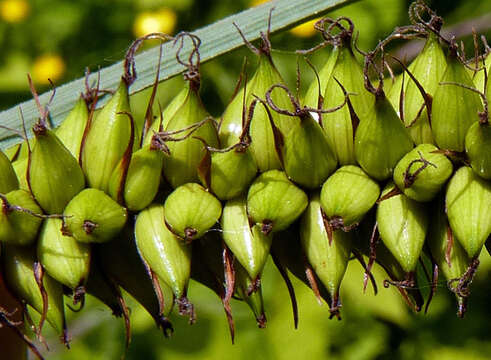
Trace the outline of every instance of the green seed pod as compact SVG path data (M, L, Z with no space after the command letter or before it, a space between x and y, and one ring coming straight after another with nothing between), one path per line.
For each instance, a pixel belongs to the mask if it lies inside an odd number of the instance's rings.
M433 135L430 125L426 107L421 110L425 102L419 90L414 81L410 80L402 83L403 77L399 76L391 88L387 93L390 101L396 110L400 107L401 86L404 97L401 119L402 117L412 139L417 145L425 143L430 144L434 143ZM433 96L443 75L447 62L442 48L436 35L430 34L427 39L423 49L407 68L411 74L416 78L427 94Z
M74 291L74 304L82 299L85 292L85 285L89 276L91 252L90 245L78 242L73 238L62 233L63 220L56 218L50 218L45 220L41 229L37 244L37 255L39 260L48 274L53 278L70 289Z
M9 288L16 296L20 300L31 307L42 315L39 325L39 336L41 331L44 320L45 318L55 330L55 331L62 334L63 340L67 345L66 326L63 299L63 291L61 285L48 275L44 273L35 256L35 249L28 247L22 247L9 245L4 247L3 260L3 266L6 282Z
M87 103L83 96L80 96L80 98L64 120L54 132L58 138L70 152L77 161L79 160L82 141L85 129L86 128L89 116L89 111Z
M189 91L188 86L183 87L179 92L166 107L161 114L162 123L158 117L153 121L151 126L146 133L144 138L142 147L152 144L152 138L154 134L159 132L161 127L164 129L167 127L169 121L183 104L186 100Z
M235 296L245 301L254 314L257 324L259 328L265 328L267 320L264 309L264 304L261 286L257 287L255 278L250 277L247 271L241 264L235 263L234 267L235 271ZM254 292L250 290L254 288Z
M0 242L10 243L16 245L29 245L35 241L40 226L42 222L41 218L31 214L42 214L42 211L28 192L24 190L15 190L5 195L0 196L1 209L0 212Z
M255 279L262 271L268 256L272 240L272 236L263 234L259 225L250 226L247 211L247 206L245 197L228 200L223 209L221 221L222 235L226 244L231 250L241 265L244 267L251 278Z
M299 217L308 205L308 199L306 194L289 180L284 172L277 170L270 170L260 175L251 185L247 197L247 211L252 222L260 226L260 231L267 235L272 231L279 231L285 229Z
M165 221L170 230L187 242L200 238L219 220L222 209L221 202L200 185L195 183L189 183L180 186L173 191L167 198L164 205L165 211Z
M309 109L302 108L286 86L279 84L275 84L266 92L266 99L270 107L277 112L290 116L293 121L289 129L289 132L285 134L271 122L272 127L275 134L275 146L278 150L282 164L288 177L297 183L305 187L312 188L316 188L322 184L325 180L335 169L337 165L336 155L330 145L327 137L318 122L313 119ZM292 112L288 110L279 108L274 102L271 96L272 91L276 88L282 89L289 95L292 104L295 110ZM338 107L327 111L334 111L339 108L339 104Z
M240 145L227 151L212 151L208 150L199 167L198 173L202 184L213 193L221 200L228 200L242 195L256 176L258 169L250 151L247 146Z
M0 150L0 174L2 174L0 177L0 193L5 194L11 191L15 190L19 188L19 182L17 176L13 167L8 157Z
M139 255L135 240L134 232L132 229L132 224L127 224L127 226L118 238L103 244L100 244L94 247L95 254L97 261L105 276L122 288L141 304L152 317L159 328L163 329L165 336L172 330L172 326L166 317L171 313L174 303L174 297L171 289L163 281L159 281L156 277L152 279L152 274L143 262Z
M485 112L483 118L483 119L472 124L467 132L465 139L465 147L466 153L470 161L470 165L475 172L484 179L491 180L491 126Z
M135 238L139 253L152 271L170 287L176 297L176 301L179 306L179 314L190 316L190 322L194 322L194 310L193 306L187 299L187 290L190 277L191 265L191 246L185 243L166 228L164 220L164 206L160 205L153 205L142 211L137 217L135 227Z
M70 201L66 207L64 212L65 220L64 224L65 230L73 236L77 241L84 242L97 242L97 243L109 241L115 237L123 228L127 219L127 211L103 192L97 189L88 188L83 190Z
M193 86L189 86L186 98L169 122L165 132L182 131L193 126L198 126L182 133L182 140L168 143L168 147L171 155L165 158L163 167L164 175L174 189L175 188L189 182L198 182L198 167L201 160L205 155L205 151L204 146L199 139L193 138L198 136L211 146L218 147L218 138L216 128L213 121L205 121L210 116L204 107L198 94L198 89ZM192 133L193 137L187 137Z
M475 116L482 108L482 104L479 98L479 95L457 85L458 84L474 88L474 84L466 69L454 55L448 60L448 64L433 98L431 120L431 125L435 141L439 148L444 149L461 152L465 149L464 145L466 133L472 124L477 121Z
M320 201L322 209L328 222L333 229L343 228L347 229L360 223L365 214L373 207L380 194L380 186L366 174L359 166L349 165L340 168L330 177L325 181L320 194Z
M124 169L126 166L124 157L114 170L108 185L108 191L112 198L123 204L131 211L139 211L150 205L157 194L160 182L164 158L164 153L157 147L153 145L146 145L132 154L129 166L125 173Z
M12 164L14 170L19 181L19 189L21 189L30 192L30 191L27 179L28 162L27 158L21 160L15 161Z
M466 301L465 297L461 296L463 289L459 289L459 284L457 280L460 280L466 272L471 261L464 249L454 237L446 216L444 206L444 201L439 201L439 204L435 210L432 219L432 225L430 228L427 239L432 258L436 263L439 269L448 281L448 285L451 291L455 292L459 306L459 316L462 317L465 311L465 305Z
M413 200L403 194L399 194L391 197L380 202L377 208L376 218L381 239L392 254L397 260L406 273L411 273L415 270L419 257L421 253L429 223L427 213L424 205ZM394 189L394 183L389 183L382 192L382 197Z
M366 118L361 121L357 129L355 137L355 150L356 158L362 169L369 175L377 180L385 180L391 176L394 168L399 160L408 152L413 148L413 143L406 129L394 110L392 106L383 93L380 95L376 96L375 104L370 113Z
M43 122L39 122L34 126L33 131L36 137L36 143L32 152L30 155L28 175L29 186L34 197L41 207L49 214L61 214L69 201L85 187L85 180L84 175L76 159L51 130L48 130Z
M342 47L336 46L328 53L326 63L322 66L318 74L319 81L313 81L310 85L306 92L302 102L306 106L310 108L318 108L319 102L319 94L323 95L323 93L327 88L327 84L332 76L332 72L334 68L337 63ZM319 86L321 90L319 92Z
M332 241L328 236L328 232L324 220L320 205L319 193L315 193L310 199L309 205L301 220L300 229L300 235L302 247L307 257L315 272L328 291L332 298L330 306L331 316L338 316L340 303L339 300L339 288L345 273L350 255L352 243L351 234L340 230L332 232Z
M12 162L16 160L20 152L20 151L22 144L16 144L4 150L4 153L8 160Z
M254 75L245 85L246 90L240 89L226 109L221 120L219 136L222 145L228 147L238 142L242 131L242 119L243 103L248 109L254 99L254 95L263 98L270 87L275 84L284 84L284 81L274 64L270 53L269 30L267 34L262 34L262 43L260 48L255 48L245 40L250 49L259 57L258 67ZM250 149L260 172L282 168L275 147L273 130L265 107L261 106L256 108L251 119L250 129L251 143ZM272 113L272 120L285 136L291 129L292 120L282 114ZM280 108L291 109L290 99L284 92L275 91L271 95L273 100Z
M420 202L424 202L432 200L437 194L451 175L453 171L453 166L450 160L444 155L440 153L433 153L439 149L435 146L430 144L421 144L408 153L398 162L394 171L394 181L397 186L407 197Z
M479 255L484 244L491 233L491 184L487 181L481 178L473 172L471 168L463 166L459 169L449 181L446 192L446 206L449 223L454 235L466 251L469 257L473 258Z
M81 161L82 167L87 179L88 186L102 190L107 191L110 178L112 173L124 155L131 141L132 127L132 122L128 114L130 110L128 91L126 81L122 79L118 88L109 101L95 117L90 124L85 136L81 154Z

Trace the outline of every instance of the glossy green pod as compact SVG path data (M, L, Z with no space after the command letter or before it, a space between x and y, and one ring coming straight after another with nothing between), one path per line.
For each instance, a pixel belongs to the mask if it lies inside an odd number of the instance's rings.
M299 188L289 180L284 172L277 170L270 170L260 175L251 185L247 197L247 211L252 223L259 225L261 227L261 231L267 234L272 231L279 231L285 229L300 216L307 206L308 202L308 198L304 191Z
M14 170L16 174L19 181L19 189L21 189L30 192L27 177L28 163L28 159L26 158L21 160L15 161L12 164Z
M40 314L44 314L46 319L58 334L62 335L66 343L66 327L64 309L62 286L47 274L42 275L42 286L46 296L44 300L41 290L36 281L35 273L35 264L37 261L35 254L35 249L30 247L22 247L9 245L4 247L3 258L3 266L6 282L9 288L16 296L19 299L30 306ZM45 303L48 307L44 312Z
M398 188L407 196L415 201L426 202L432 200L437 194L451 175L453 171L453 166L451 162L445 155L438 153L432 153L439 149L431 144L420 144L408 153L398 162L394 171L393 179ZM421 160L425 159L429 163L425 163Z
M88 186L94 188L104 191L108 191L108 184L112 173L126 151L131 139L132 127L130 118L127 114L130 110L128 91L126 82L122 79L118 88L99 113L93 119L85 136L84 143L81 155L81 164L87 180Z
M381 181L391 177L394 169L398 161L408 152L413 148L413 143L406 129L392 106L383 93L381 96L377 96L374 105L366 118L361 120L355 135L355 152L356 158L362 169L371 177L377 180Z
M220 201L199 184L193 183L189 183L180 186L173 191L166 199L164 206L165 216L165 222L171 231L183 239L188 242L202 237L219 219L221 215L222 209Z
M221 200L228 200L242 195L256 176L258 169L256 164L249 149L238 147L225 152L209 152L200 164L199 175L201 183Z
M380 186L366 174L359 166L347 165L340 168L324 182L320 195L320 201L322 209L327 219L334 228L343 227L349 227L361 222L364 216L374 205L380 194Z
M126 172L124 171L125 165L121 162L114 170L108 185L108 192L114 200L119 201L131 211L139 211L151 204L157 194L159 188L163 163L165 155L161 150L151 145L146 145L132 154L129 166Z
M11 191L15 190L19 188L19 182L17 176L13 167L8 157L0 149L0 193L5 194Z
M338 110L332 113L322 114L321 121L322 126L326 133L329 144L335 153L340 165L356 164L356 159L354 147L354 137L356 130L357 120L363 121L367 116L373 107L373 96L365 89L364 84L363 69L355 57L350 45L346 44L334 49L333 52L337 54L337 60L330 77L322 94L324 99L323 106L324 109L332 108L344 102L345 96L343 89L339 86L338 82L342 85L347 92L354 95L350 96L350 106L345 106Z
M193 137L199 137L205 141L209 146L218 147L218 137L216 128L213 121L205 121L196 129L183 131L175 136L178 138L182 138L188 135L193 131L192 136L179 141L173 141L167 143L171 155L165 158L163 168L164 175L173 188L175 188L189 182L198 182L198 167L201 160L205 155L205 149L202 141ZM189 86L186 98L169 122L164 131L168 132L184 130L205 120L210 116L203 104L199 96L198 91L194 86Z
M449 223L454 235L471 258L478 256L484 244L491 233L491 183L481 178L469 167L464 166L457 170L450 180L446 190L446 206Z
M414 81L406 76L404 84L402 83L403 77L399 76L391 88L387 93L388 98L392 104L394 108L400 110L400 106L401 86L404 94L403 110L405 127L408 127L408 131L415 144L433 144L434 141L426 107L420 114L421 109L424 104L424 100ZM442 48L436 35L430 34L427 39L424 47L415 59L411 63L408 67L408 69L421 85L426 93L433 97L438 87L444 72L447 65L447 61Z
M129 223L119 237L106 243L94 246L95 255L97 262L104 273L108 278L127 292L139 303L144 307L146 311L150 314L156 323L157 327L162 328L165 333L172 328L167 318L173 309L174 301L174 296L172 290L164 282L156 280L162 294L161 299L155 291L154 284L148 270L140 257L135 240L135 235L131 225Z
M484 179L491 180L491 126L488 118L487 121L477 122L472 124L467 132L465 139L465 150L470 162L471 167L478 175Z
M3 150L4 153L8 160L12 162L16 160L20 152L22 144L15 144Z
M127 211L102 191L97 189L87 188L82 191L69 202L64 211L64 229L78 241L83 242L104 242L109 241L115 237L123 228L127 219Z
M264 303L261 285L252 292L249 290L255 286L255 278L251 277L241 264L235 263L234 267L235 271L235 290L234 295L240 299L245 301L255 316L256 322L259 328L265 328L267 321L264 308Z
M441 84L450 82L460 84L465 86L474 87L474 84L464 65L455 56L451 56L447 63L447 67L441 79L438 87L434 95L432 104L431 125L435 141L439 148L449 150L460 152L465 151L465 137L471 125L477 121L477 113L482 110L482 104L480 100L479 95L460 86L453 84Z
M304 187L311 188L318 188L336 168L337 164L337 158L332 146L329 144L328 137L317 121L315 121L309 112L305 112L303 116L299 117L300 121L295 121L291 124L290 131L277 146L281 153L282 163L285 171L289 179Z
M459 281L467 270L471 260L464 249L454 237L451 229L450 229L444 207L444 199L439 199L439 204L435 208L427 238L427 241L432 258L438 266L438 270L442 272L446 279L449 287L456 295L459 306L459 314L465 312L465 299L458 294Z
M351 252L352 240L352 234L341 230L334 231L332 235L332 239L329 239L327 230L321 210L319 194L317 193L311 196L309 204L302 218L300 226L300 237L303 250L315 272L328 291L332 298L331 309L333 314L338 313L339 301L339 288L345 273Z
M80 156L80 151L83 137L89 116L89 111L87 103L83 96L80 96L79 99L63 121L54 131L58 138L70 152L78 161Z
M37 256L47 273L53 278L75 292L75 296L83 294L85 285L89 276L91 256L91 250L90 245L76 241L73 237L62 234L63 220L56 218L50 218L45 220L41 228L37 243Z
M33 129L36 139L36 143L29 159L28 180L31 191L36 200L46 213L51 214L61 214L69 201L85 187L85 177L76 159L57 137L54 132L48 129L42 124L36 124Z
M221 145L227 147L236 144L239 140L242 130L242 114L245 95L245 106L248 108L254 99L253 94L263 99L266 93L273 84L284 84L284 81L276 68L269 53L267 52L259 54L259 63L256 71L253 77L247 82L245 94L241 88L223 113L221 121L219 134ZM281 166L275 147L273 130L271 126L268 114L263 105L256 106L251 120L250 129L251 143L250 150L260 172L262 172L273 169L279 169ZM289 133L292 121L287 116L272 112L272 119L275 125L285 134ZM287 94L281 91L273 91L271 96L275 104L279 107L285 109L291 109L291 104Z
M29 213L38 214L42 214L42 211L36 203L31 194L24 190L15 190L10 192L0 199L1 208L0 211L0 242L10 243L16 245L28 245L35 242L42 219ZM19 207L28 211L26 212L14 207Z
M245 196L227 201L222 211L221 224L223 240L233 253L241 265L244 267L251 278L256 278L262 271L268 256L272 240L271 234L265 235L261 230L259 225L250 226L247 210L247 205Z
M186 244L169 230L166 228L164 220L164 205L153 205L139 213L136 220L135 227L135 237L138 250L142 258L148 265L151 270L171 288L176 297L176 301L179 306L179 313L190 315L190 321L194 321L194 312L192 304L187 299L187 290L190 277L191 267L191 248L190 244Z
M414 271L421 253L429 224L428 216L425 205L417 202L409 198L403 194L398 194L380 202L377 208L376 217L381 238L385 245L396 259L406 273L410 273ZM394 189L394 183L389 183L382 192L382 196Z

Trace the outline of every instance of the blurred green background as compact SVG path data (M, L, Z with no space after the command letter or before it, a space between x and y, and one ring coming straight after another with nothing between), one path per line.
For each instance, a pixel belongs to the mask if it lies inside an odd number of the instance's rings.
M427 315L411 313L394 288L384 289L381 285L384 275L377 267L375 272L379 285L379 295L373 297L371 289L362 294L362 268L352 261L341 289L343 321L330 320L327 306L318 304L310 290L298 281L294 282L299 303L300 321L298 330L294 330L290 304L286 288L271 262L266 267L263 281L268 327L263 330L258 329L251 312L244 303L232 302L236 324L236 345L231 345L227 325L221 304L215 293L192 281L189 296L196 306L199 321L191 327L177 314L172 317L176 331L171 339L165 339L142 308L130 299L133 338L125 359L298 359L302 358L361 359L489 359L491 355L491 312L489 297L491 290L491 259L483 253L481 266L474 282L467 315L464 320L457 319L454 295L447 293L445 281L440 281L438 293ZM94 71L120 60L133 39L148 32L163 31L172 34L180 30L193 30L262 2L251 0L222 1L200 0L77 0L0 0L0 111L30 98L25 73L31 73L40 92L48 89L48 77L57 85L82 76L86 67ZM122 320L113 318L102 304L89 297L86 309L79 314L68 311L72 350L68 351L59 344L55 334L48 335L51 350L46 356L51 359L119 359L124 353L124 334ZM410 0L363 0L329 14L351 16L359 32L359 48L368 50L396 26L408 24L407 11ZM249 71L253 70L255 60L247 49L239 49L202 66L202 97L212 115L220 116L232 93L245 55L250 57ZM465 43L470 55L472 43L468 24L483 26L480 32L490 38L490 23L481 20L491 12L491 1L462 0L437 0L428 2L446 21L445 25L456 31ZM287 83L294 86L296 57L291 53L296 49L310 48L321 39L312 31L312 23L273 36L274 58ZM159 89L159 100L165 105L182 85L181 76L162 83ZM143 92L132 97L133 110L140 115L145 111L148 92ZM312 58L318 66L323 63L328 50L322 50ZM313 77L307 71L303 79L304 88Z

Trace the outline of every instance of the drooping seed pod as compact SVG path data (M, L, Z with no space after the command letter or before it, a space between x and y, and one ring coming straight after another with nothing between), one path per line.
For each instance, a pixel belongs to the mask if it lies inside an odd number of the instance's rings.
M405 272L409 274L414 272L423 247L424 241L427 231L429 222L425 206L409 198L403 194L398 194L381 201L378 206L376 216L381 239L392 254L397 260ZM382 197L394 189L394 183L389 183L382 192Z
M119 286L131 295L137 302L141 304L154 320L158 328L161 328L165 336L169 336L173 329L168 317L172 310L174 303L174 298L173 293L169 286L155 276L141 259L136 245L134 232L132 223L128 223L118 238L108 242L94 246L96 261L103 272L109 281Z
M232 252L240 263L246 270L250 277L254 279L260 275L267 259L272 240L271 234L267 235L261 231L260 225L250 225L247 210L246 197L240 197L227 201L222 211L221 224L223 239Z
M364 119L373 106L373 98L366 90L364 86L363 70L354 55L352 47L352 41L354 26L351 20L345 17L335 19L325 18L315 23L315 28L322 33L325 40L321 46L329 44L334 45L328 60L318 77L321 85L321 92L312 92L318 85L313 82L305 98L305 103L309 106L317 108L320 94L323 109L333 108L346 100L346 92L354 95L349 97L349 104L334 112L319 115L319 121L326 133L329 144L335 153L340 165L356 164L354 148L354 136L359 119ZM331 72L326 70L331 67ZM328 74L322 74L324 70ZM329 25L326 30L325 24ZM349 26L344 26L344 22ZM333 34L334 30L338 34ZM328 76L324 80L323 76Z
M98 189L88 188L82 191L69 202L64 211L64 225L65 231L73 236L77 241L84 242L104 242L109 241L115 237L123 228L127 219L127 211L102 191Z
M62 220L57 218L47 218L44 222L41 228L37 243L37 256L43 267L50 276L73 291L73 300L75 304L83 300L85 292L85 285L89 276L91 252L90 245L76 241L73 237L62 234Z
M148 265L151 270L171 288L176 298L180 314L189 316L189 320L192 324L195 320L194 308L187 298L187 290L190 277L191 265L191 245L185 243L175 235L165 226L163 205L153 205L139 213L135 225L135 237L138 250L142 258Z
M304 191L297 187L289 180L284 172L277 170L270 170L260 175L251 185L247 197L247 212L252 222L260 227L260 231L266 235L273 231L279 231L285 229L300 216L307 206L308 200L307 196Z
M443 198L437 200L438 204L432 217L431 226L428 233L427 241L431 255L432 260L435 261L439 271L441 271L447 280L448 288L455 294L458 304L458 316L463 317L466 310L466 306L468 294L468 287L471 279L465 278L471 260L462 246L454 237L445 213L445 202Z
M247 41L240 30L238 29L246 44L260 59L255 73L245 86L246 90L239 90L236 95L226 109L221 119L219 135L221 144L227 148L238 142L242 131L242 119L243 103L248 109L253 100L254 95L263 98L267 90L274 84L284 84L284 81L274 64L271 55L271 45L269 38L270 21L266 34L261 33L262 42L258 49ZM260 172L282 168L275 148L273 131L265 107L257 107L251 120L250 129L251 143L250 150ZM283 115L272 113L274 124L285 134L289 133L292 121ZM276 91L270 95L279 107L286 109L291 109L290 101L287 95L281 92Z
M244 103L242 114L242 130L238 142L224 149L214 149L205 144L206 154L199 165L198 174L203 185L217 196L220 200L228 200L242 195L246 190L258 172L258 169L251 152L249 148L251 144L251 138L249 133L251 120L258 100L254 100L249 108L248 115L246 119L246 109Z
M13 167L8 157L0 150L0 193L5 194L11 191L15 190L19 188L19 182L17 176Z
M458 57L455 46L451 46L447 67L436 90L433 98L431 118L431 125L435 141L439 148L453 151L462 152L465 150L464 143L467 132L472 124L477 121L475 116L482 107L479 95L464 88L461 85L474 88L473 82L466 69Z
M478 175L487 180L491 180L491 156L488 155L491 153L491 125L489 121L489 101L487 97L486 91L491 91L491 87L487 84L488 78L486 77L483 85L487 87L483 93L477 89L468 89L478 93L482 98L484 106L484 110L477 113L479 121L472 124L467 132L465 139L465 150L470 162L471 167Z
M4 247L4 251L2 254L2 260L6 283L8 287L23 303L28 305L38 312L41 316L37 329L37 336L40 337L44 321L45 320L59 333L64 343L68 345L63 299L63 293L62 286L47 274L45 274L40 264L37 262L34 248L9 245Z
M28 181L31 192L36 200L46 213L51 214L61 214L69 201L85 187L85 177L76 159L51 130L47 129L45 121L42 119L32 128L36 138L36 143L29 158L28 177Z
M70 152L74 158L78 161L80 157L80 150L84 133L86 128L89 116L89 110L87 102L84 96L80 96L74 107L60 125L54 132L58 138Z
M421 202L431 201L437 194L451 175L453 171L453 166L451 162L445 155L435 152L439 149L431 144L420 144L408 153L398 162L394 171L393 179L398 188L407 196L412 199Z
M333 230L341 228L347 230L361 222L364 216L374 205L380 194L380 186L366 174L359 166L347 165L340 168L330 177L324 182L320 195L320 202L326 218L326 224Z
M165 222L169 229L187 242L200 238L219 220L222 210L221 202L200 185L195 183L189 183L180 186L173 191L167 198L164 205L165 211Z
M111 197L125 206L132 211L139 211L151 204L157 194L160 183L162 168L165 155L157 144L153 144L144 146L133 153L128 168L125 162L124 157L113 172L108 187L108 191Z
M96 116L88 122L83 139L80 162L86 176L89 187L96 188L107 192L110 179L114 170L124 156L126 159L126 167L122 169L126 172L131 153L140 143L138 131L135 131L136 126L131 115L129 100L128 88L136 79L134 59L134 55L145 40L152 39L168 40L168 36L157 33L152 33L134 41L127 53L124 63L124 73L118 87L110 99Z
M29 245L35 241L42 219L39 215L43 213L31 195L31 194L24 190L14 190L5 195L0 194L0 201L1 205L0 214L0 242L3 242L18 245Z
M491 233L491 184L477 175L470 167L463 166L453 175L448 184L446 192L446 206L449 223L454 235L465 250L470 258L478 256L484 244Z
M300 228L300 236L303 250L315 272L328 291L331 297L331 302L330 307L331 317L335 316L339 316L339 309L341 305L339 298L339 287L346 271L347 266L351 251L352 235L341 230L332 231L332 238L328 238L328 233L320 205L320 198L318 192L311 196L307 209L302 217Z
M279 84L275 84L268 89L266 96L266 100L269 106L276 112L289 117L292 121L289 132L283 133L273 122L268 109L267 111L271 121L271 126L275 135L275 144L280 160L287 175L290 179L305 187L311 188L315 188L321 185L324 180L334 171L337 165L337 159L335 154L328 141L326 134L322 129L318 122L313 119L311 112L315 112L319 114L335 111L344 105L343 103L332 109L325 110L302 108L286 86ZM291 100L294 110L280 109L271 97L272 91L277 88L284 90Z
M353 253L359 252L369 258L368 264L365 268L365 284L367 283L374 261L381 266L388 275L389 279L384 280L384 288L394 284L408 306L416 312L420 312L424 304L424 299L418 286L418 281L417 277L408 282L406 273L401 266L398 261L380 239L378 229L376 222L375 215L376 211L371 211L358 227L354 237L353 247L354 249Z
M199 182L198 173L198 168L201 160L205 155L204 145L197 137L202 138L209 146L218 147L218 136L216 127L214 121L210 116L203 104L199 95L200 81L199 67L200 63L199 53L200 39L193 34L185 33L181 33L176 37L175 44L180 40L181 44L176 56L178 61L189 69L184 75L187 82L186 86L187 92L185 98L180 106L169 120L161 139L165 142L165 136L174 133L180 133L181 138L167 143L170 156L165 158L163 168L164 175L169 183L174 188L189 182ZM187 64L180 59L180 53L186 36L188 36L193 43L194 48L191 53Z
M400 116L408 130L411 137L415 144L433 144L434 141L425 101L420 91L414 81L410 80L403 83L404 77L400 76L395 82L388 93L388 98L391 102L394 108L399 109ZM411 63L407 69L417 80L427 94L433 96L439 86L438 84L443 76L447 63L443 50L439 42L439 37L431 33L428 36L423 49ZM401 91L403 98L401 104Z

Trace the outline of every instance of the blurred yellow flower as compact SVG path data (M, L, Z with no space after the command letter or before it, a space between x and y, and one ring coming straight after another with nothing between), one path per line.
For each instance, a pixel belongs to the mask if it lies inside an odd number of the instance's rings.
M313 36L316 32L315 28L314 30L314 25L317 20L318 22L318 19L313 19L315 20L312 20L297 26L291 29L290 31L294 36L305 38Z
M34 81L39 84L47 84L49 83L48 79L50 79L54 82L62 77L65 71L66 66L63 60L59 55L53 54L46 54L38 57L34 62L32 69L32 76Z
M254 7L269 1L271 0L251 0L250 3L250 7Z
M153 32L162 32L168 34L172 34L175 28L177 21L177 16L175 12L171 9L167 8L163 8L159 10L152 12L143 12L138 14L134 22L133 31L136 37L140 37Z
M0 3L0 16L3 20L7 22L14 23L19 22L26 18L30 10L30 6L28 2L24 0L2 0Z

